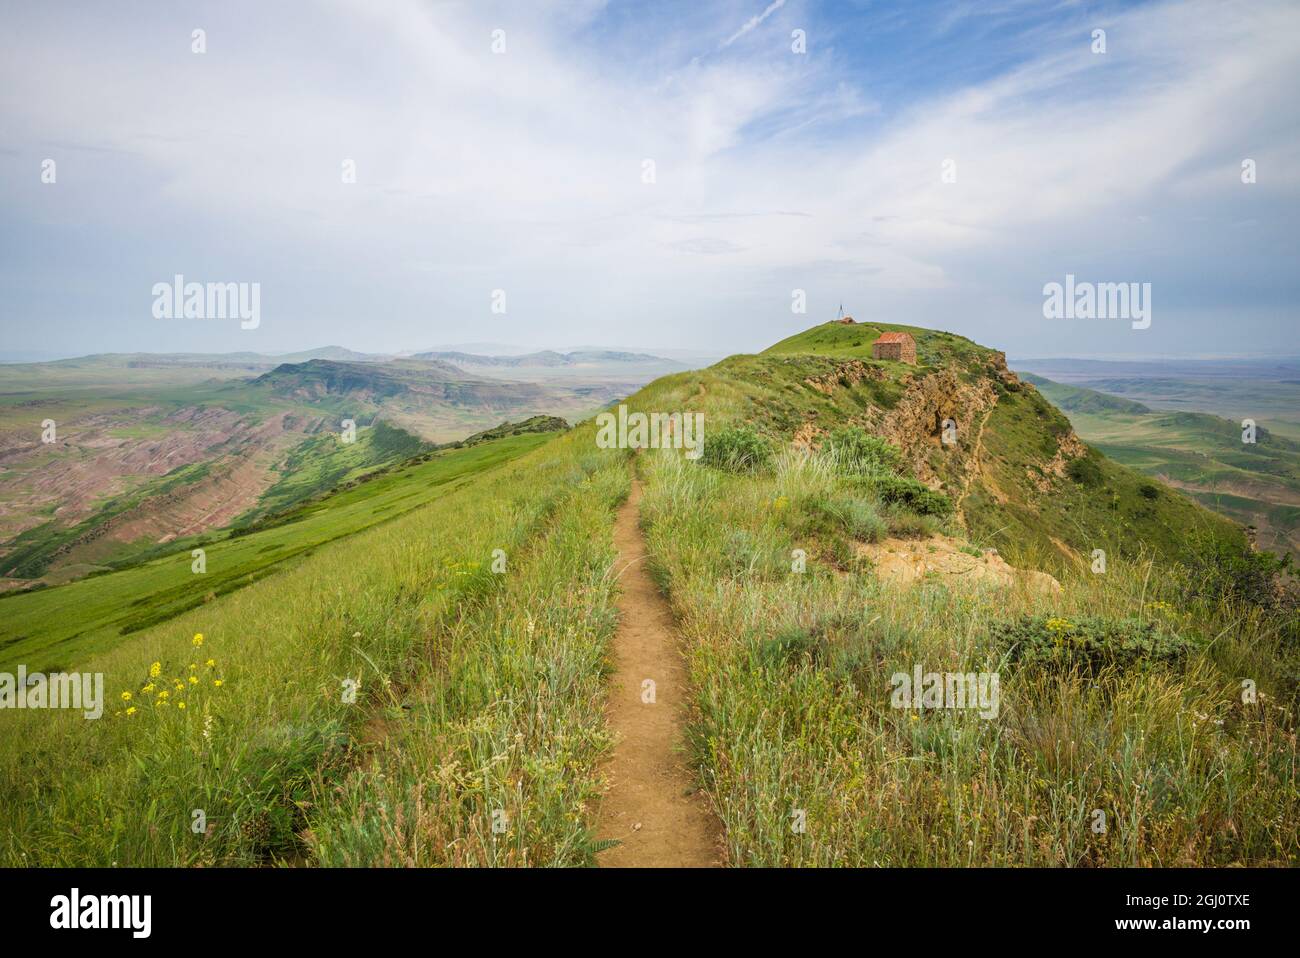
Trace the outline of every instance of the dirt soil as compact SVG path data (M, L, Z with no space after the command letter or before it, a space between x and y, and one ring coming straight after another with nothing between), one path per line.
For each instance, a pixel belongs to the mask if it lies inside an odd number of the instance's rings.
M1039 571L1014 568L994 552L986 552L977 557L963 551L965 544L958 539L937 535L927 539L911 540L887 538L877 544L858 544L857 551L871 560L877 576L887 581L905 584L917 582L929 575L949 586L967 585L1010 586L1022 584L1031 590L1054 594L1061 593L1061 586L1053 576Z
M635 480L628 500L619 511L614 531L621 595L619 602L620 622L614 641L615 673L611 679L608 720L618 739L606 772L610 784L600 809L599 839L619 839L623 843L598 854L601 867L709 867L718 865L718 826L685 760L683 731L687 715L688 678L671 611L647 569L648 553L638 523L641 484ZM655 683L653 704L645 703L642 683L648 678Z

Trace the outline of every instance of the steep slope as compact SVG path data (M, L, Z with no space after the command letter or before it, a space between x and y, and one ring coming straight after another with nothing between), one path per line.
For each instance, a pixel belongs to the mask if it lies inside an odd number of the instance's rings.
M265 368L273 360L253 354L151 357L133 354L0 369L0 570L0 591L35 581L62 582L114 565L142 550L282 508L301 492L311 494L412 452L421 441L452 442L501 423L541 415L580 418L629 390L626 384L576 381L562 385L481 378L441 361L349 361L322 357ZM346 419L362 431L359 443L340 445ZM325 356L361 356L329 347L311 352ZM56 423L56 442L44 442L46 420ZM231 370L262 372L252 379L231 378ZM382 443L367 437L366 428L375 427ZM230 368L220 371L210 363L219 360Z
M1034 387L1007 369L1004 355L952 334L916 327L878 323L841 324L832 322L789 337L756 356L733 356L699 375L705 391L691 408L711 414L710 425L747 420L775 439L816 446L836 426L856 425L897 445L910 474L952 500L968 536L978 545L996 548L1015 563L1050 570L1088 558L1095 549L1129 557L1145 550L1170 560L1185 557L1201 536L1234 547L1245 542L1242 530L1179 493L1113 461L1081 441L1066 418ZM871 358L871 344L884 331L908 332L916 340L918 365Z
M424 451L415 437L381 425L361 432L357 442L344 447L332 436L321 440L320 461L298 462L270 492L259 509L244 516L239 526L199 535L187 535L130 558L117 569L59 586L0 596L0 664L11 667L21 662L34 669L79 661L82 656L111 649L136 632L287 569L320 546L391 520L432 502L480 472L539 447L552 437L553 431L537 429L486 437L449 449ZM201 574L194 573L190 550L204 549L206 567ZM297 454L312 457L310 442ZM328 483L331 491L312 499ZM370 446L385 446L383 453L366 448Z
M1258 547L1277 552L1300 552L1300 444L1259 424L1253 442L1243 442L1242 423L1206 413L1157 410L1135 402L1082 387L1065 385L1035 376L1024 377L1067 414L1080 436L1111 458L1182 491L1214 511L1252 527Z
M1294 611L1263 583L1267 560L1246 555L1243 532L1181 496L1085 447L1053 405L1006 370L999 354L942 332L877 325L816 328L757 356L732 357L706 370L662 379L628 400L629 412L699 411L706 419L704 453L696 464L674 451L638 456L644 490L640 519L656 579L667 594L686 652L694 699L688 738L701 789L723 825L725 864L736 866L1050 866L1293 865L1300 857L1295 710L1300 643ZM871 360L870 345L880 330L910 331L917 341L919 366ZM943 418L955 423L955 443L943 444ZM1105 569L1089 561L1093 547L1108 551ZM1013 567L979 548L993 543Z

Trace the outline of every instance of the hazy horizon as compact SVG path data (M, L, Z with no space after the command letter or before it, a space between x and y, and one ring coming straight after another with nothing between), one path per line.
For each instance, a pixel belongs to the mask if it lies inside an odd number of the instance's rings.
M680 0L649 11L633 2L442 3L333 0L305 19L288 6L235 3L9 6L1 39L0 273L5 354L136 352L291 352L330 342L372 354L427 349L431 343L482 340L556 349L565 343L645 343L711 355L754 351L845 311L859 319L942 328L1015 356L1177 356L1294 352L1300 252L1300 128L1290 98L1300 76L1294 45L1300 10L1285 2L1004 3L985 10L960 2L921 2L898 9L845 0ZM1044 286L1073 275L1086 282L1150 284L1151 327L1113 320L1045 319ZM261 303L256 329L229 319L155 318L153 288L178 276L197 283L257 285Z

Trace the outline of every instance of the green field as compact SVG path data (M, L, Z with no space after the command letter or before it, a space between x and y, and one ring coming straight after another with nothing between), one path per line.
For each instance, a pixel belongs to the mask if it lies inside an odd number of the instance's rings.
M1160 410L1092 390L1029 377L1049 399L1065 412L1081 436L1113 460L1177 486L1202 504L1241 523L1256 527L1259 546L1277 552L1300 551L1300 443L1260 425L1254 443L1244 443L1241 423L1205 413Z
M534 433L433 454L428 461L388 471L350 489L276 517L268 527L244 534L234 530L163 547L168 555L118 571L99 575L62 586L0 596L0 670L25 663L29 669L58 670L119 644L124 636L288 568L323 544L402 515L458 487L484 469L513 458L547 441L548 434ZM206 574L192 573L191 548L206 550Z
M864 329L819 327L773 351L659 379L627 400L631 410L701 412L707 425L703 458L692 462L676 450L597 449L593 422L558 436L520 435L433 454L208 543L208 575L192 576L186 553L64 587L3 599L7 662L104 672L109 705L99 722L64 711L0 711L0 863L31 866L587 866L599 863L598 818L613 739L605 719L619 583L612 542L615 513L637 474L645 486L639 514L653 573L670 599L690 678L685 745L695 785L718 824L720 862L732 866L1293 866L1300 861L1300 755L1295 742L1300 643L1294 608L1271 590L1271 565L1248 552L1243 531L1179 493L1074 442L1065 416L974 342L920 330L920 367L871 362ZM1001 709L989 719L964 710L894 706L889 676L915 667L1001 674ZM883 575L888 554L901 545L984 563L989 542L1021 568L987 581L935 567L910 584ZM1103 575L1087 566L1098 543L1111 554ZM956 418L958 442L939 441L942 419ZM210 824L202 835L190 829L197 808ZM1243 697L1243 677L1258 685L1258 700Z

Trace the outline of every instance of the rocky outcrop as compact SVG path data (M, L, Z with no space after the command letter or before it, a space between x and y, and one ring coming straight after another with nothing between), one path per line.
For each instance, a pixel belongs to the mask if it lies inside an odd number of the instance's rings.
M1072 429L1058 437L1058 447L1054 457L1041 467L1041 474L1032 469L1026 469L1027 473L1040 492L1047 492L1055 481L1065 478L1070 461L1086 454L1086 447Z
M929 579L951 587L1010 587L1021 586L1031 591L1058 595L1062 590L1060 583L1051 575L1038 571L1013 568L993 549L976 550L960 540L944 536L934 536L927 539L909 540L889 538L874 544L858 544L857 553L869 560L876 575L883 581L906 585Z
M812 422L805 422L793 433L792 442L794 447L804 452L809 452L815 449L820 443L820 438L826 433Z
M1005 352L996 351L991 354L989 366L991 376L999 381L1010 391L1017 391L1024 386L1019 377L1006 366Z
M973 452L977 429L989 408L996 402L997 394L990 380L980 379L973 383L964 382L953 369L945 369L929 375L905 379L906 391L895 407L885 415L878 429L879 433L902 450L904 462L919 479L934 487L955 482L963 475ZM932 461L933 452L941 449L951 460L940 475ZM956 442L945 446L942 440L945 419L955 424Z
M821 376L805 378L805 384L817 391L830 396L839 388L851 388L866 380L883 380L887 374L881 367L867 364L860 360L851 360L839 363L829 372Z

